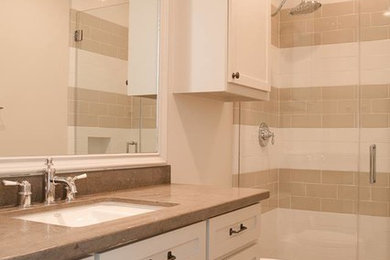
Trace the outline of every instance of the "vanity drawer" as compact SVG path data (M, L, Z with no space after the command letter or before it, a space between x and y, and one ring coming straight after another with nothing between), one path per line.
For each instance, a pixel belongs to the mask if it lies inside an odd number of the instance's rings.
M252 206L242 209L220 216L213 218L208 221L208 228L209 246L208 250L209 260L217 259L230 254L232 252L240 248L247 246L248 244L256 242L260 235L260 230L261 208L260 203Z
M169 260L173 259L180 260L206 260L206 222L202 222L190 226L173 231L160 235L145 240L96 255L95 260L130 260Z
M255 244L251 246L229 257L225 258L225 260L258 260L260 259L259 248L257 244Z

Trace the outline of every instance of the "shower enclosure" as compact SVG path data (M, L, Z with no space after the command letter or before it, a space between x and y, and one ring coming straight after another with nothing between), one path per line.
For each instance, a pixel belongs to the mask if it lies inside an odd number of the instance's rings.
M73 149L75 154L108 154L139 153L157 153L157 111L158 65L159 5L159 0L142 1L138 0L98 1L87 2L78 0L72 2L70 34L71 33L71 74L76 77L70 80L69 99L72 108L69 113L73 125L69 127L69 131L75 141Z
M233 185L241 187L265 188L271 190L271 197L263 204L262 227L260 250L262 257L286 260L390 260L390 58L390 0L363 0L347 1L321 0L322 7L312 14L291 16L289 10L301 2L290 0L272 20L273 84L270 101L264 102L237 102L234 107L235 155L235 170L233 176ZM259 146L258 131L261 122L267 123L275 136L275 144L269 143L264 147ZM275 11L281 1L273 1Z

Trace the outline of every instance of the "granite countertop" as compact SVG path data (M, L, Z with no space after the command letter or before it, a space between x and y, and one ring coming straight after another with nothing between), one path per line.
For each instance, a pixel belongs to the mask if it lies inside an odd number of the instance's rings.
M24 260L76 259L88 256L90 253L99 252L134 242L192 224L254 204L269 197L269 192L261 189L226 188L207 186L169 184L125 190L110 193L90 195L78 198L75 202L50 206L36 205L26 210L6 209L0 210L0 259L13 259ZM37 212L51 208L55 209L70 206L82 205L105 200L125 201L168 206L160 210L145 214L79 228L73 228L26 221L12 218L16 215Z

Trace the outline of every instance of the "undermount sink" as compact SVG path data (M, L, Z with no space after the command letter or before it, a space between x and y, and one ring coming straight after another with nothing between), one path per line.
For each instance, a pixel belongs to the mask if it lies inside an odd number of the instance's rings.
M15 217L17 219L25 220L29 221L69 227L83 227L132 216L139 215L159 210L166 207L161 206L138 204L119 202L113 202L100 202L86 205L69 207L67 208L52 210Z

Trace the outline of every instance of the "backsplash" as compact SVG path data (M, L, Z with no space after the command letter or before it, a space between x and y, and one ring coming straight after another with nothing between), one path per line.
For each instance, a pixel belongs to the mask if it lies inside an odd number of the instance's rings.
M79 180L76 183L78 192L77 196L89 195L93 194L102 193L135 188L154 185L170 184L171 181L170 166L160 166L156 167L112 170L87 172L88 178ZM14 177L4 177L0 178L0 182L3 180L21 181L26 180L32 183L32 203L42 203L44 198L44 178L43 174L38 176ZM17 195L18 187L7 187L3 185L0 185L0 207L15 206L17 203ZM66 194L63 185L56 185L56 199L64 199ZM57 174L60 176L75 176L81 173L70 173L68 174Z

